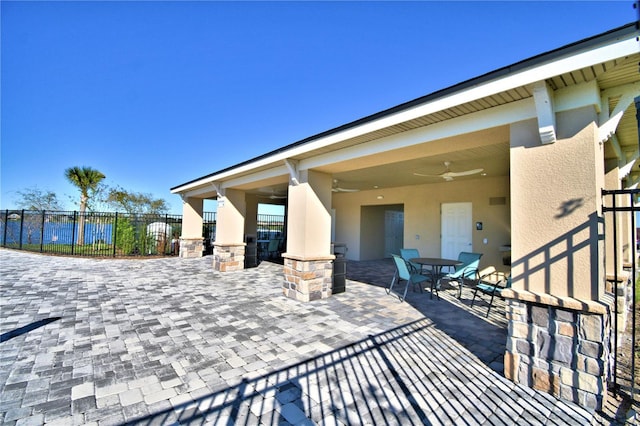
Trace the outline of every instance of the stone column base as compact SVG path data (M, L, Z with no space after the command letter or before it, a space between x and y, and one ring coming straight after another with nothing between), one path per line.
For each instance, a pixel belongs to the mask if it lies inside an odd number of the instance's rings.
M228 272L242 270L244 269L245 253L245 246L244 242L239 244L214 244L214 249L213 258L214 256L213 265L215 270L221 272Z
M203 256L203 244L204 238L201 237L197 238L188 238L180 237L179 242L179 257L184 258L195 258Z
M284 275L283 292L287 297L304 302L328 298L332 293L332 283L333 261L334 256L318 259L298 259L287 256L283 253L284 263Z
M575 310L564 307L545 305L525 300L509 300L507 310L507 317L509 321L507 344L504 363L505 375L508 379L532 388L550 393L556 397L574 402L583 407L593 410L601 410L606 403L607 393L607 381L609 377L610 329L611 311L606 305L595 302L586 302L583 306L583 310Z

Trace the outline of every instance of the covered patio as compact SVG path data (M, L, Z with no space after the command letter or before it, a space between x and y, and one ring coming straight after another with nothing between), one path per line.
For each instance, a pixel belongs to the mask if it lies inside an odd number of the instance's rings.
M218 225L212 267L221 272L245 269L246 236L255 233L257 204L266 196L286 197L286 230L282 290L288 297L305 302L332 297L333 241L347 245L347 260L381 259L403 247L417 248L423 256L454 258L462 251L484 253L480 264L511 272L513 287L509 294L508 317L511 324L505 347L505 374L510 379L593 408L602 407L606 398L611 332L611 307L623 301L607 291L607 276L613 273L613 256L633 262L629 232L618 232L620 241L612 242L610 225L602 229L602 189L635 188L640 180L637 118L635 101L640 95L638 28L633 23L522 61L344 125L172 188L185 201L181 256L200 256L203 199L218 199ZM630 227L628 222L619 225L621 231Z
M503 375L501 342L506 338L505 322L467 310L446 293L440 302L411 291L405 304L386 294L382 286L349 279L347 292L307 304L286 298L279 289L283 266L266 262L255 268L225 274L212 270L208 258L181 259L105 260L56 257L1 249L0 262L3 272L0 317L0 422L4 424L292 424L481 424L579 425L615 424L619 406L611 403L601 412L594 412L508 380ZM351 268L354 274L368 274L372 267L356 261Z

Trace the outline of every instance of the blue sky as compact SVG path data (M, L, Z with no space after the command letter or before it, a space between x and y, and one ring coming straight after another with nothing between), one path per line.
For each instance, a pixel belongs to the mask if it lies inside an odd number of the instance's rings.
M18 191L34 187L55 192L68 209L77 209L77 190L63 178L66 167L88 165L105 173L107 184L166 199L173 213L181 214L181 201L169 188L329 129L547 51L637 20L632 1L582 2L170 2L1 2L1 97L0 208L13 208Z

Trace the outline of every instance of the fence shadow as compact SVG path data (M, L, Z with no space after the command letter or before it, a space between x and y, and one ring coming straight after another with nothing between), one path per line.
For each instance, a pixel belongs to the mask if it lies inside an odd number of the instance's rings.
M4 342L27 333L36 329L47 325L53 322L57 321L61 319L61 317L52 317L50 318L42 319L25 326L4 333L0 335L0 343Z
M504 301L498 300L494 301L494 306L488 318L484 318L489 304L483 299L476 299L474 307L470 307L473 291L464 287L461 299L457 299L457 289L447 290L446 287L440 291L440 301L435 298L431 299L428 290L423 293L409 291L404 303L408 303L432 321L437 328L452 337L459 344L468 349L488 366L500 374L504 373L503 361L507 336L507 321L504 310ZM347 277L352 280L379 287L387 287L391 281L395 268L391 259L381 259L372 261L349 261L347 267ZM399 291L404 289L404 285L393 287ZM393 292L389 297L398 297Z
M471 360L469 354L452 343L450 338L438 331L428 319L423 319L383 332L277 370L240 379L234 384L173 407L133 419L126 424L136 425L167 424L224 424L243 425L266 424L322 424L326 423L423 425L464 423L477 424L494 421L512 424L588 424L588 414L567 408L564 404L527 389L515 386L479 363Z

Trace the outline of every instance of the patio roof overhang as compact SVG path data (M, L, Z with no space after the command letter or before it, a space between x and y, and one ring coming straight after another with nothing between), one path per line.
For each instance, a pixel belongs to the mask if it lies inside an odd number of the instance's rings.
M265 191L284 191L302 169L315 170L330 174L344 186L361 190L441 182L442 178L427 178L413 175L417 171L435 174L443 170L443 161L450 161L460 169L483 168L487 176L509 176L509 124L520 121L537 118L542 144L555 142L554 113L592 105L600 115L600 142L605 143L605 158L627 173L627 187L640 181L640 169L638 165L638 125L635 100L640 96L640 76L638 72L640 49L637 38L640 32L634 23L610 31L534 57L291 144L241 163L171 188L172 193L198 198L214 198L226 187L258 194Z

